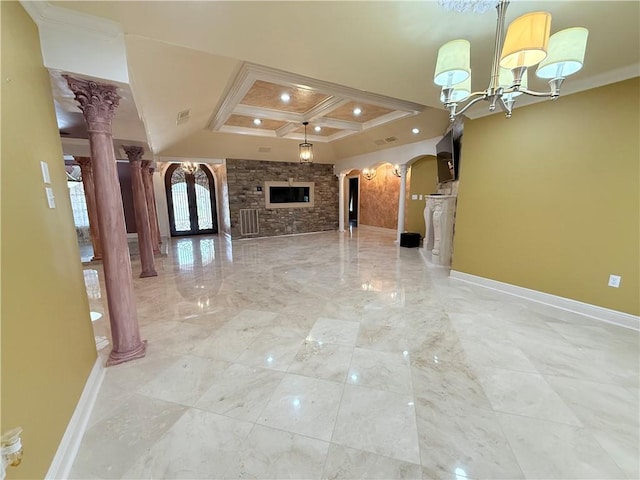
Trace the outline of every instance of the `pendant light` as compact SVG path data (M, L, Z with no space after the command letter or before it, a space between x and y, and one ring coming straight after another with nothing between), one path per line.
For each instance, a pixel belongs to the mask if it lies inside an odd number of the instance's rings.
M307 126L309 122L303 122L304 128L304 142L299 145L299 155L300 163L313 163L313 145L307 141Z

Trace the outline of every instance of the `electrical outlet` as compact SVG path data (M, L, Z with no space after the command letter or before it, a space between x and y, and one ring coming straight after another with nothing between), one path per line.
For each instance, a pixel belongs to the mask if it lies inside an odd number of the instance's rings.
M621 280L621 276L611 274L609 278L608 285L609 287L618 288L619 288Z

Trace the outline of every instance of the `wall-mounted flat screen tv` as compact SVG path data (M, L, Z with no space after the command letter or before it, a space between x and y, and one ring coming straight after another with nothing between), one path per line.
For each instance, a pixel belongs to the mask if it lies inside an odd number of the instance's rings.
M437 166L438 182L443 183L450 182L458 179L459 171L460 143L460 139L454 139L453 131L449 130L438 143L436 146L437 156Z

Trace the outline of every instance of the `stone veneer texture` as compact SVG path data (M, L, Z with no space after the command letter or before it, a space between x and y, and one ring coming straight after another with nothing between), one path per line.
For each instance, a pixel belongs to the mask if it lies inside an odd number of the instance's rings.
M372 180L368 180L361 175L359 180L360 184L360 215L359 224L366 226L372 226L390 229L396 229L397 225L400 179L392 174L393 165L386 164L376 168L376 175Z
M260 237L334 230L338 229L338 180L333 171L333 164L311 164L233 159L226 160L232 238L241 238L239 219L241 209L258 209L259 223L259 234L244 237ZM265 209L265 181L287 181L291 178L296 182L314 182L315 190L314 208L287 208ZM258 191L257 187L262 187L262 191Z

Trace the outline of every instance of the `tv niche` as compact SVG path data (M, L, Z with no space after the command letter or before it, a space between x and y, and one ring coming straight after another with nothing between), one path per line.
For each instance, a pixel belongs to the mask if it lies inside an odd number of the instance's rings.
M279 208L310 208L314 206L314 182L294 182L292 181L286 182L266 181L264 187L266 208L270 209Z

